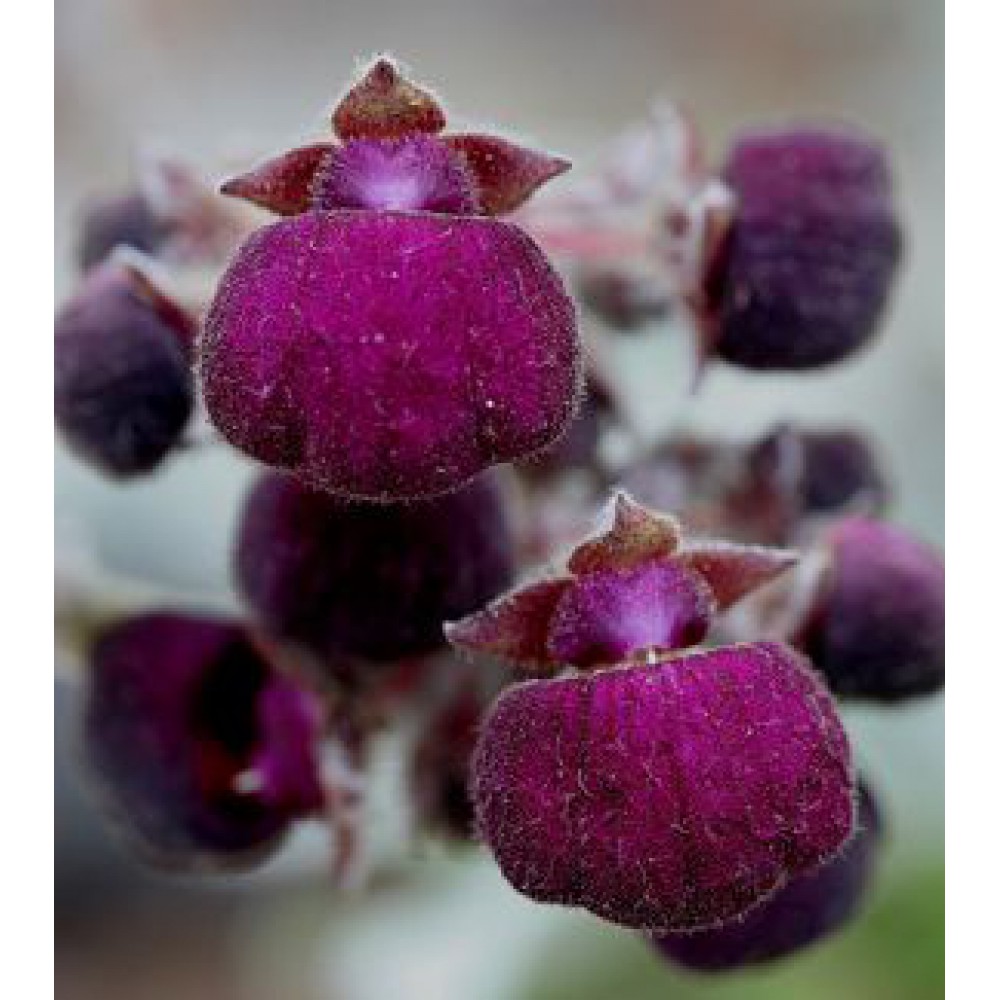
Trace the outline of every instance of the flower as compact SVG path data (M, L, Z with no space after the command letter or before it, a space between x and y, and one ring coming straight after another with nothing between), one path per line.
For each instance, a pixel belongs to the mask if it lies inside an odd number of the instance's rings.
M290 476L269 472L259 478L247 499L232 558L237 585L255 618L273 637L305 647L329 666L344 656L383 662L428 653L444 646L443 620L468 613L509 585L513 571L512 539L498 485L486 476L456 492L406 505L378 506L349 503L323 491L309 488Z
M190 419L194 403L194 381L191 369L192 320L139 273L118 263L109 263L91 272L78 292L58 313L55 324L55 419L64 441L81 457L109 476L124 478L151 472L178 444Z
M710 289L702 316L705 353L742 367L766 370L803 370L833 364L858 350L872 338L886 303L903 244L892 201L890 179L883 151L867 137L854 131L810 126L759 131L745 135L731 148L722 176L737 198L737 208L715 263L705 277Z
M883 840L882 822L874 795L864 781L859 781L857 829L855 835L839 854L818 869L792 879L769 899L744 917L710 930L663 935L653 938L653 944L663 956L686 967L706 972L728 971L769 962L791 955L838 931L858 912L870 889Z
M224 185L223 191L291 217L259 230L243 245L220 282L200 346L200 368L207 410L224 437L249 455L337 495L385 502L433 495L457 488L491 465L527 456L556 442L574 418L582 361L573 306L544 254L521 229L492 217L516 209L541 184L568 168L566 162L481 133L439 135L445 116L432 96L404 79L389 61L380 59L343 98L332 119L342 144L322 142L291 151Z
M168 612L155 612L134 617L109 628L96 639L90 652L84 719L84 760L97 781L102 800L148 860L161 865L188 867L240 867L257 861L275 848L291 823L322 811L325 801L317 757L322 720L321 706L309 692L278 672L258 652L246 631L235 622Z
M789 880L833 856L853 832L852 772L847 741L828 692L804 659L782 643L750 643L702 652L679 653L703 638L713 615L792 565L790 553L721 543L684 544L676 524L617 494L608 531L576 548L567 562L568 574L528 585L448 629L449 638L459 649L501 657L546 677L505 689L485 721L474 753L471 782L477 828L512 886L535 900L581 906L610 921L639 929L689 930L718 925L760 903ZM592 673L550 678L568 666Z
M945 575L943 558L936 550L897 527L864 517L843 519L828 530L821 543L826 553L826 564L794 640L826 678L834 693L844 697L868 699L890 703L936 692L945 684Z

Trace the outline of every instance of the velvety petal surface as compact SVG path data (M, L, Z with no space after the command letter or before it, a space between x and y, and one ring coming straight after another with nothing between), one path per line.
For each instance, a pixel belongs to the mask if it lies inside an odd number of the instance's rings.
M636 929L685 930L717 925L750 909L794 877L834 856L854 830L853 778L846 738L827 692L802 658L781 644L757 643L674 658L653 666L616 669L580 677L530 682L506 689L487 718L473 759L472 786L479 831L512 886L537 901L581 906L604 918Z
M513 571L513 544L501 497L495 483L487 476L452 494L407 505L376 506L347 503L326 492L308 488L290 476L273 473L262 476L247 499L235 547L233 564L237 583L254 616L273 636L302 645L327 662L344 655L382 661L430 652L445 645L443 623L484 604L509 585Z
M796 370L820 367L840 360L863 346L875 334L901 253L902 239L891 196L888 172L883 151L864 136L841 129L795 128L748 134L735 145L725 165L724 178L738 199L737 211L722 252L716 354L732 363L754 369Z
M453 490L490 465L530 454L559 438L575 413L581 365L574 310L561 282L536 245L518 229L492 220L423 214L315 211L259 230L245 244L223 278L207 319L201 350L201 372L206 404L214 423L236 447L265 463L287 468L321 488L358 498L396 500Z

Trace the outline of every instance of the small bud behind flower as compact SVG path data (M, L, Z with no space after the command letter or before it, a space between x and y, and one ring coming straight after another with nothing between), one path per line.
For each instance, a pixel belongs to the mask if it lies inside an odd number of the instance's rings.
M58 313L55 324L55 419L64 441L82 458L110 477L125 478L151 472L178 444L192 414L195 394L191 362L192 320L129 267L111 262L91 272L78 292Z
M717 299L708 305L707 353L746 368L766 370L802 370L822 367L842 360L869 342L877 330L902 250L902 237L892 200L888 168L882 150L865 137L852 132L817 128L791 128L747 134L733 146L722 175L738 200L735 215L721 248L719 271L713 278Z
M274 637L303 646L328 665L343 656L383 662L431 652L444 646L443 620L463 615L509 586L513 571L512 538L498 487L489 477L480 478L462 490L435 499L407 505L369 506L347 503L327 493L304 486L292 477L271 473L260 478L247 499L234 551L233 564L237 585L260 624Z
M794 640L824 675L834 692L840 696L892 703L938 691L945 685L945 575L943 558L936 550L892 525L860 517L839 521L821 541L828 551L828 565L819 582L811 610Z

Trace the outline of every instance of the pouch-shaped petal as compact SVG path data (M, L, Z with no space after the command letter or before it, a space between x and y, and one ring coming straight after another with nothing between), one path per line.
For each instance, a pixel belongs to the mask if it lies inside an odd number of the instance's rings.
M579 388L581 360L573 305L540 249L520 229L494 220L418 213L338 211L308 213L259 230L245 244L223 278L207 319L201 350L201 375L207 409L216 426L237 448L268 464L288 469L314 485L342 495L375 500L399 500L454 490L487 466L528 455L556 441L572 420Z
M583 907L608 920L634 928L684 930L715 926L750 909L788 881L834 855L852 833L854 822L853 778L847 741L828 693L804 660L783 644L755 643L670 659L650 667L629 667L562 679L530 682L506 689L485 722L473 759L472 784L479 833L491 849L505 877L518 890L535 900Z

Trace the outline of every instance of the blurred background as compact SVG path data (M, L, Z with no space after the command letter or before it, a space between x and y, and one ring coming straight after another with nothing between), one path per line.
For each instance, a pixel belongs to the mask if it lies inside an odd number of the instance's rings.
M461 0L346 3L318 0L56 0L56 289L60 299L73 287L77 215L85 197L127 187L138 142L179 154L214 177L314 134L359 58L388 49L444 95L455 121L496 123L582 162L661 94L679 100L695 115L716 157L742 125L816 117L852 120L881 137L892 152L908 255L885 330L874 348L826 374L784 377L714 370L696 398L688 397L689 349L681 337L645 338L622 347L620 361L631 372L649 433L674 425L751 437L781 417L823 424L854 422L876 435L896 487L895 520L943 546L943 222L943 5L929 0ZM400 857L369 894L350 894L326 885L323 834L304 832L270 867L250 877L205 880L148 876L136 868L97 819L76 775L73 758L74 684L57 681L56 866L57 991L62 1000L199 1000L338 1000L528 998L781 997L929 998L943 995L943 711L940 697L894 711L852 710L846 714L862 760L885 799L892 841L877 893L865 915L838 938L773 969L712 982L665 969L636 938L581 915L527 904L506 887L490 860L476 852L426 849ZM56 449L57 552L67 561L85 552L110 571L164 586L190 600L228 601L228 549L233 518L251 470L220 448L194 452L137 485L112 487Z

